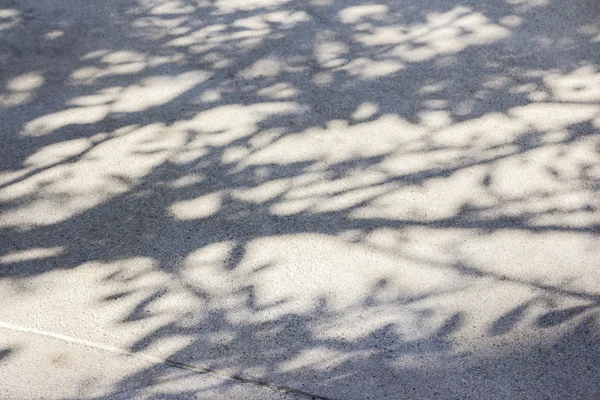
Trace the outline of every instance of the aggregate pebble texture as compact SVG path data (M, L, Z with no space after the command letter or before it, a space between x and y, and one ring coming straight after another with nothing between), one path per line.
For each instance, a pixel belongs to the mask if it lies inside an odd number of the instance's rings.
M67 1L0 0L0 397L15 399L347 399L597 399L600 395L600 4L595 0L422 0L133 0Z

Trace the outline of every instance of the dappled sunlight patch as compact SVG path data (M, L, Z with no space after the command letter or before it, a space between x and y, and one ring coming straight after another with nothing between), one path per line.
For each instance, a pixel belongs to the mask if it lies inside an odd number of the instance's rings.
M442 14L428 14L426 23L404 27L400 26L383 26L374 28L367 32L356 33L357 39L367 46L392 45L396 47L387 54L398 57L403 61L412 62L421 62L445 54L458 53L471 46L484 45L502 40L510 35L510 31L505 27L492 23L485 15L465 7L457 7L453 10Z
M363 120L368 119L376 115L379 110L378 104L371 102L366 102L359 105L354 113L353 112L352 118L355 120Z
M545 82L552 93L554 99L558 101L587 102L591 103L600 101L600 74L591 64L590 66L582 67L568 74L563 75L555 74L551 74L545 77Z
M495 153L505 151L503 147L511 143L520 134L527 129L527 123L516 118L512 118L504 114L496 113L490 113L476 119L473 119L443 127L439 125L439 131L431 140L432 144L446 148L466 151L471 148L479 153L494 155Z
M89 62L71 72L70 77L73 85L92 85L109 77L130 76L137 80L136 75L141 73L146 70L152 69L165 64L175 64L182 61L184 55L177 53L166 55L152 55L131 51L120 51L112 52L106 50L93 52L83 57L83 59ZM147 78L146 82L153 78Z
M221 209L222 195L219 193L211 193L211 194L200 196L196 198L177 202L171 205L170 210L172 214L176 219L185 220L201 219L209 217L216 214Z
M144 61L146 57L144 54L132 51L115 51L117 52L112 52L102 56L101 61L108 64L119 64Z
M254 273L251 283L254 288L258 304L276 304L283 299L290 299L283 305L270 310L266 315L278 315L283 312L302 312L310 308L315 300L325 293L332 310L339 310L359 304L381 277L385 276L390 280L390 284L410 290L420 290L425 291L443 286L448 282L448 274L441 273L426 265L422 265L381 253L366 251L359 245L348 244L337 238L326 235L310 234L266 238L252 242L246 247L246 256L240 267L242 271L254 265L262 265L265 259L274 259L278 262L269 268Z
M91 148L92 144L88 139L81 138L81 139L68 140L46 146L30 156L25 160L25 164L31 167L36 168L60 163L70 158L78 156Z
M418 186L405 186L388 191L359 209L352 211L350 215L359 218L396 218L414 221L418 224L429 221L442 220L455 217L460 214L465 204L491 205L497 204L497 200L487 192L485 187L478 185L483 174L482 167L471 167L454 173L446 177L443 172L439 176L426 179ZM419 180L419 173L412 179Z
M148 13L142 13L130 24L134 27L146 33L150 37L157 39L186 34L191 30L189 22L192 13L184 13L168 15L164 15Z
M132 75L142 72L147 66L146 62L141 61L136 62L122 63L112 65L108 68L94 75L96 79L106 76Z
M550 209L555 213L554 215L546 213L540 213L541 215L534 217L531 224L533 229L537 227L543 228L549 226L554 226L558 225L567 226L574 230L578 229L585 230L597 230L600 225L600 217L597 211L598 207L596 204L598 203L593 195L587 194L584 199L579 198L573 199L573 196L555 197L552 202L545 202L539 208L543 211ZM507 212L510 213L510 206ZM554 212L557 209L558 213Z
M0 32L8 30L15 27L22 21L22 17L21 12L17 9L6 8L2 8L0 11Z
M287 99L292 98L296 96L300 93L294 86L288 83L284 82L280 82L268 87L259 90L257 93L262 96L273 99Z
M249 18L237 20L234 24L235 30L229 30L227 26L223 24L208 25L194 31L185 33L181 36L168 41L165 45L171 47L182 49L186 48L189 53L201 55L207 62L211 58L218 58L218 60L213 60L215 66L224 67L228 62L233 60L226 57L219 50L224 46L231 47L240 51L245 51L250 50L260 44L268 35L272 33L272 29L265 23L264 18Z
M65 251L64 247L60 246L61 247L43 248L30 248L26 250L19 251L10 253L0 256L0 264L6 264L19 263L34 260L38 260L57 256Z
M251 153L251 149L247 147L243 146L228 146L223 152L221 159L224 164L234 164L241 161L247 157Z
M114 327L110 335L118 338L117 342L127 347L136 341L136 337L152 334L155 330L172 322L173 318L177 318L182 326L195 323L194 312L201 304L201 300L195 294L185 290L181 290L181 281L174 279L172 275L160 270L155 259L145 257L136 257L103 264L101 270L94 275L103 276L102 281L94 291L90 293L90 298L94 300L93 307L97 315L108 319L105 324L119 317L118 323L109 323ZM164 352L189 343L189 335L182 334L172 342L167 340L148 343L146 348L166 357L169 353ZM90 275L90 270L82 272ZM184 340L183 344L179 339Z
M92 261L79 264L73 269L57 268L43 275L32 277L28 281L30 290L4 299L5 306L26 310L26 314L34 321L31 326L46 328L54 326L56 330L69 334L68 327L90 315L92 319L79 326L78 333L80 337L125 347L130 337L124 333L134 334L147 333L166 320L158 321L154 327L149 324L138 324L139 329L134 333L122 325L115 325L115 317L126 316L139 302L153 293L156 286L164 285L171 281L168 276L156 270L156 262L148 257L133 257L108 263L97 261ZM43 258L29 259L21 263L20 267L24 270L33 263L64 261L64 255L70 251L67 245L61 252L56 249L40 249L43 253ZM131 291L131 296L118 297L119 301L110 302L105 299L98 303L101 298L117 294L119 290ZM100 327L114 327L108 332L101 332ZM58 305L63 312L57 313L51 311ZM2 321L12 320L8 315L2 314ZM45 297L46 301L39 301L39 294ZM31 248L34 252L39 249Z
M343 66L341 69L348 72L349 75L368 80L369 79L376 79L391 75L398 72L404 68L404 64L396 59L384 60L376 60L365 58L364 57L355 59Z
M353 6L345 8L338 13L340 19L343 23L350 24L360 23L363 19L370 20L374 20L383 19L389 11L389 7L384 4L370 4L366 5Z
M140 257L126 258L109 263L105 262L100 264L103 268L98 271L98 279L105 283L109 283L122 284L133 289L135 285L139 285L139 288L152 288L157 279L168 276L157 270L158 264L156 260L151 257Z
M87 60L98 59L108 54L109 54L110 50L106 49L98 49L100 50L95 50L88 53L82 56L81 60Z
M65 220L92 208L117 195L127 192L142 178L167 159L175 149L179 148L185 141L185 134L181 132L172 132L168 137L162 134L165 128L161 123L142 127L125 127L108 139L100 139L96 144L86 139L80 139L43 148L29 160L32 168L42 168L42 170L0 190L0 198L13 199L20 197L30 196L29 201L21 206L8 209L3 215L2 222L3 226L29 226L54 224ZM64 162L74 157L76 162ZM129 167L123 169L124 164ZM51 158L54 162L49 164Z
M323 30L315 33L315 42L313 45L313 51L316 62L321 66L326 69L338 67L346 63L346 59L349 55L349 49L348 45L339 39L334 31Z
M27 103L34 98L35 91L43 86L45 79L41 73L35 72L31 72L13 78L8 81L5 87L6 90L0 91L0 107L12 107Z
M58 184L54 189L54 193L50 192L36 198L28 202L28 204L18 208L10 209L4 213L0 225L4 228L14 227L27 228L31 228L37 226L52 225L68 219L73 216L102 203L107 197L107 191L103 190L99 190L91 191L89 186L80 188L85 191L85 195L76 196L72 194L61 193L64 188L68 190L69 186L66 182L65 184Z
M231 105L217 106L197 114L189 120L175 122L172 126L173 130L184 131L201 132L201 135L195 135L188 147L199 149L203 147L220 146L225 147L237 139L245 137L249 139L258 132L258 123L273 116L286 115L292 118L306 111L295 102L267 102L247 106L237 105Z
M233 13L237 11L250 11L256 9L263 9L274 8L278 6L283 6L291 0L218 0L214 3L217 8L219 12L225 14L229 13Z
M591 166L596 165L599 161L593 140L587 140L572 146L561 145L547 146L529 152L520 159L507 159L496 162L492 187L508 199L515 198L523 199L520 203L533 205L542 201L548 203L548 209L560 210L561 204L566 211L572 207L583 209L586 203L592 205L594 195L593 191L587 191L582 181L590 178L580 175L581 166L587 165ZM578 198L577 204L567 200L564 195L567 190ZM535 194L544 195L540 198L536 198ZM509 200L506 205L511 205ZM542 211L533 209L531 211Z
M378 193L383 189L383 191L393 189L383 187L386 183L387 175L381 171L370 171L368 161L363 166L358 163L346 174L335 179L330 179L325 171L324 179L312 182L308 181L304 184L295 184L285 196L285 200L307 199L318 200L321 204L325 205L330 201L334 201L345 194L350 196L355 195L359 198L365 195ZM367 191L362 193L360 191Z
M167 1L156 6L151 9L149 13L156 15L166 15L187 14L195 11L195 7L191 5L187 5L182 1Z
M76 70L71 73L71 78L76 81L90 81L101 76L102 71L100 68L93 66L85 66Z
M292 372L305 369L309 369L316 372L324 372L333 368L337 367L353 357L358 357L368 355L368 351L354 353L350 353L343 351L331 349L323 346L305 350L295 356L293 359L287 360L279 366L279 369L284 372Z
M227 271L224 266L234 246L233 242L227 241L207 245L189 254L181 263L179 269L179 274L183 280L201 292L220 298L229 295L241 282L234 280L235 275Z
M519 120L540 131L556 131L561 129L565 129L574 124L580 123L595 117L600 113L600 106L592 104L569 104L553 103L549 103L539 104L535 103L524 106L511 109L508 113L510 116L518 118Z
M293 135L287 135L271 145L254 153L245 160L243 164L278 163L289 163L316 160L331 163L341 162L355 158L384 156L394 151L399 146L417 136L424 131L423 128L393 116L386 116L373 121L369 121L355 125L349 126L346 121L331 121L326 129L312 128ZM402 132L397 135L390 135L389 132Z
M159 165L185 142L185 133L172 130L168 136L164 134L166 127L161 123L157 123L140 127L134 126L132 130L126 131L106 141L101 142L90 151L84 160L91 164L102 165L99 172L105 174L109 172L123 175L131 179L140 178L150 172L155 166ZM120 168L124 165L128 165L127 169ZM92 167L88 165L84 167Z
M538 151L531 151L527 155L520 159L506 159L497 161L494 166L494 174L491 180L491 184L495 190L508 198L532 196L538 193L548 193L563 188L565 183L557 180L550 174L545 173L544 169L547 161L544 156L551 150L542 149ZM541 160L536 157L543 157Z
M32 93L28 92L13 92L11 93L6 93L0 94L0 108L7 108L14 107L25 104L30 101L33 97Z
M522 7L522 11L528 11L535 8L536 7L541 7L549 4L551 0L508 0L508 3L514 5L518 5Z
M353 209L371 201L376 198L385 194L393 190L389 185L382 185L380 180L376 180L372 186L358 184L359 187L352 187L353 185L345 189L331 195L324 195L330 191L324 191L321 196L315 194L309 197L315 204L312 206L310 211L314 213L345 212ZM292 198L284 201L280 208L284 208L288 200L290 202L298 201ZM302 193L301 191L297 191L293 194Z
M166 46L175 47L185 47L197 44L203 43L205 40L211 42L214 46L214 44L219 42L219 32L225 31L227 28L227 26L222 24L216 24L212 25L209 25L195 31L184 36L183 35L170 41L166 43Z
M278 202L274 204L269 207L269 211L274 215L281 216L290 216L307 212L314 206L318 204L318 198L302 198L300 199L292 199Z
M448 127L452 125L452 118L448 112L444 110L432 110L426 111L420 113L421 126L423 125L433 129L442 129Z
M574 298L580 297L584 299L590 297L583 295L579 297L576 293L594 292L594 288L600 284L595 268L600 252L597 245L598 239L591 236L567 232L551 232L534 234L509 229L474 238L462 243L459 248L460 253L468 257L474 265L477 265L484 274L489 273L496 279L517 286L530 286L534 288L561 291L566 295L571 291Z
M13 91L21 92L26 91L30 91L36 89L40 87L44 84L45 79L41 74L32 72L11 79L7 84L7 88Z
M186 165L184 164L196 163L200 159L207 154L209 149L203 145L202 141L198 140L192 140L187 146L183 147L179 151L171 155L170 161L175 164ZM199 172L199 168L195 168L195 172Z
M76 97L70 100L67 104L74 106L80 106L85 107L102 105L111 103L118 97L119 93L125 89L121 87L111 87L109 88L105 88L93 94Z
M50 134L60 128L72 125L83 125L96 123L103 120L109 114L110 110L108 106L104 105L81 107L72 108L45 115L36 119L29 121L25 126L22 135L27 136L42 136Z
M170 76L156 76L142 80L139 85L131 86L124 89L110 109L114 112L137 112L142 111L168 103L207 79L208 75L202 72L187 72L174 77Z
M196 185L203 181L205 177L199 174L192 174L186 175L178 178L168 185L176 189L188 187Z
M293 186L292 180L288 179L275 179L256 186L242 189L233 190L231 194L232 197L250 203L264 203L279 197L290 190Z
M206 103L211 103L218 102L221 98L221 94L216 90L212 90L208 89L210 90L206 90L200 95L200 100Z
M55 40L64 36L65 35L65 31L58 29L57 30L53 30L45 34L44 37L49 40Z
M275 23L280 25L284 29L289 29L301 23L306 22L310 20L310 16L305 11L301 10L280 10L282 11L277 11L261 13L261 17L268 23Z
M265 57L258 60L245 70L240 71L239 76L244 79L251 79L272 78L280 75L281 71L285 68L284 62L276 57Z

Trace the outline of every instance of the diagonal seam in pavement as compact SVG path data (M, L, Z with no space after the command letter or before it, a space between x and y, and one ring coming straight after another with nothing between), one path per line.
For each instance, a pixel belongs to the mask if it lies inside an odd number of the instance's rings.
M71 336L53 332L25 327L0 321L0 328L24 333L34 335L42 336L66 342L72 344L89 347L100 350L131 357L148 362L186 370L198 374L208 374L217 376L224 379L233 380L243 384L249 384L266 388L282 393L294 395L313 400L331 400L326 398L314 395L298 389L277 385L257 379L228 374L227 372L208 368L200 367L179 362L164 358L154 356L146 353L134 352L119 347L91 341Z

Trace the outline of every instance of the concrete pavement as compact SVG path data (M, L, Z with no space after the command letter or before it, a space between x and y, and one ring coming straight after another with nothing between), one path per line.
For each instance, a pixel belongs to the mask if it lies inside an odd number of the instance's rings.
M250 0L111 0L100 2L3 0L0 11L0 397L15 399L207 398L325 399L591 399L600 396L600 330L598 319L600 300L600 5L595 1L424 1Z

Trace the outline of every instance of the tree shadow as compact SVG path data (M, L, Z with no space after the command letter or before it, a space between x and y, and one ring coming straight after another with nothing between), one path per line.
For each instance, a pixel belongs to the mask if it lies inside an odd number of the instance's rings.
M592 279L597 266L600 103L600 30L594 1L577 2L565 17L552 2L389 2L377 5L356 1L301 2L115 1L92 4L8 2L0 15L0 77L3 123L0 156L0 277L5 288L35 285L90 269L90 300L101 308L118 310L105 330L129 329L125 341L132 352L165 352L161 347L184 336L188 343L164 356L173 362L217 370L249 382L263 381L329 398L447 398L582 397L597 395L597 373L589 367L597 355L597 285ZM184 397L193 393L159 392L165 369L149 368L119 381L107 395L156 387L156 396Z
M2 348L4 349L0 350L0 361L1 361L9 357L14 350L13 350L9 348Z

